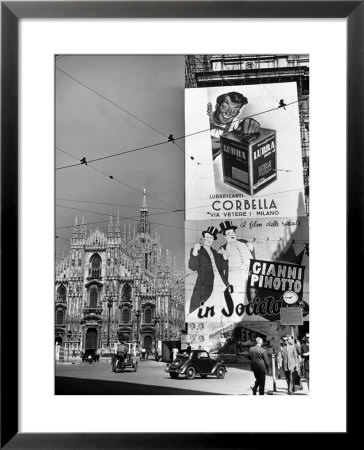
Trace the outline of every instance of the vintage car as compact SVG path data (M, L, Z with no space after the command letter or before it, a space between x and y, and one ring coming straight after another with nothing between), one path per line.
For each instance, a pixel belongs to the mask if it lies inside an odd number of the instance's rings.
M171 378L176 379L180 374L185 375L187 379L192 380L198 373L202 378L206 378L209 375L216 375L217 378L222 379L224 378L226 372L226 367L221 363L211 358L210 357L208 352L204 350L192 350L189 356L187 353L177 355L176 359L168 365L165 371L169 373Z

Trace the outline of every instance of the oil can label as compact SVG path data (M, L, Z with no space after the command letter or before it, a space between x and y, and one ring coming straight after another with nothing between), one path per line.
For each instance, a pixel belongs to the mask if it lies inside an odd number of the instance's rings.
M253 192L255 192L272 181L277 178L276 162L277 152L275 135L271 135L269 138L265 139L261 142L256 143L252 147L253 180Z

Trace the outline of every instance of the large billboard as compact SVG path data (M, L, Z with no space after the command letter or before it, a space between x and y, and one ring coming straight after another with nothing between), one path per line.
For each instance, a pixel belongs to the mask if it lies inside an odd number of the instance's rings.
M297 217L305 215L303 174L298 100L296 82L284 83L185 89L186 166L185 177L186 205L186 220L231 220L236 219Z
M308 257L308 218L305 216L293 219L260 219L213 221L190 221L185 223L185 265L186 269L185 286L186 305L185 310L186 322L193 323L197 330L199 324L218 324L261 321L279 321L281 308L289 304L302 307L304 316L308 316L308 282L309 278Z

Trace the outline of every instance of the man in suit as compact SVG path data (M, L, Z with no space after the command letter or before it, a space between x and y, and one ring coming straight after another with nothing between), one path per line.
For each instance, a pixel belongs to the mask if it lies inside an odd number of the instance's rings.
M297 352L294 344L294 340L293 336L282 337L284 345L279 349L277 359L278 365L278 369L283 368L285 375L287 383L288 389L288 394L293 395L295 388L294 370L299 366L299 360Z
M212 248L212 242L217 239L218 228L211 226L202 232L203 239L203 243L196 243L190 252L190 257L188 267L193 271L197 271L197 278L191 299L189 312L192 312L201 306L211 295L214 289L214 283L217 277L221 277L221 279L226 288L229 286L227 278L223 271L222 255Z
M237 239L235 231L238 227L233 225L231 221L225 221L220 224L220 229L219 233L223 234L227 242L227 243L220 247L219 253L223 256L224 273L228 279L229 282L234 288L232 296L235 304L241 303L246 304L247 302L247 298L246 294L250 263L250 260L253 259L253 245L245 240L243 239Z
M268 357L266 351L262 347L263 341L261 337L257 337L255 346L250 348L249 351L251 359L251 369L253 372L256 380L254 386L252 387L253 395L256 395L258 388L259 390L259 395L264 395L264 391L265 385L266 375L269 374L270 369Z

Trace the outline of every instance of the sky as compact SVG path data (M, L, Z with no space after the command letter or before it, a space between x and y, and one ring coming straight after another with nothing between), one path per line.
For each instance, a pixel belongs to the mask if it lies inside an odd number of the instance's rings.
M55 169L56 261L60 261L68 252L76 215L80 224L83 216L88 224L87 230L98 228L107 234L107 225L112 214L114 223L119 210L122 232L124 222L136 227L140 214L144 187L146 191L146 197L152 233L156 227L160 235L163 253L168 249L175 258L177 266L184 267L184 139L167 143L170 133L174 138L184 136L184 55L106 55L101 56L77 55L59 55L55 62L55 96L56 100L55 123ZM80 160L85 157L87 161L105 157L109 158L80 165ZM159 143L163 144L139 150L134 149ZM131 150L136 150L123 155L109 156Z

